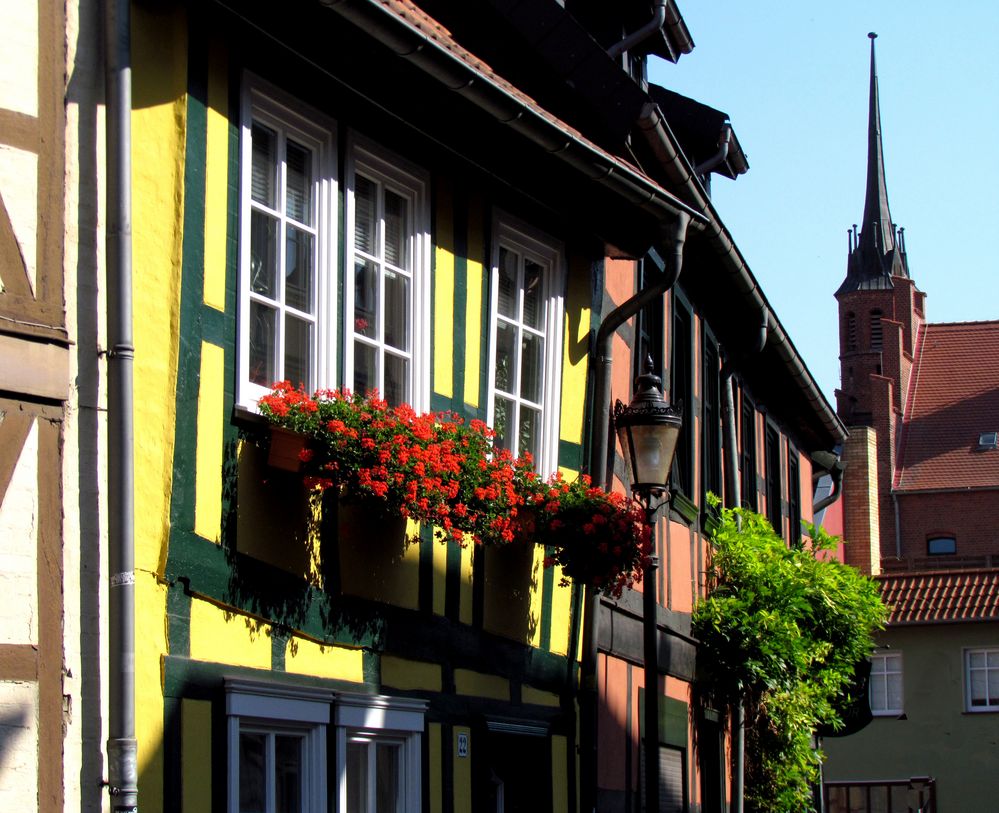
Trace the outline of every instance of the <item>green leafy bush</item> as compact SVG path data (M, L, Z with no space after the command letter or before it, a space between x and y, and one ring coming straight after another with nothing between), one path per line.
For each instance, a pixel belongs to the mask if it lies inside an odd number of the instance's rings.
M886 611L873 581L827 554L837 542L822 529L805 524L812 542L791 549L762 516L744 509L722 509L713 528L709 596L696 605L693 616L694 633L701 642L698 683L705 701L733 712L741 701L745 704L746 730L745 797L748 810L800 812L812 809L811 785L817 780L822 754L813 748L813 734L819 726L841 727L839 707L850 686L856 664L873 649L872 633L883 627Z

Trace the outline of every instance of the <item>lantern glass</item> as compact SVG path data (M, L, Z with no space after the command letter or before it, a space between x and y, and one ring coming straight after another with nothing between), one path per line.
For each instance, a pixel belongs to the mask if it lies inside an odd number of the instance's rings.
M632 474L632 486L633 490L665 489L669 481L670 471L675 453L680 429L680 421L676 419L667 422L659 420L649 424L633 423L629 425L619 426L618 432Z

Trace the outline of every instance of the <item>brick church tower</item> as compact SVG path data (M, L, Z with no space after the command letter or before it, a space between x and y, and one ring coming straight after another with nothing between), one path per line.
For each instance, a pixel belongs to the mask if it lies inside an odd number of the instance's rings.
M897 228L891 217L886 189L874 37L871 33L870 87L866 192L862 223L849 231L849 252L846 277L835 295L839 304L841 387L836 393L838 415L851 430L844 456L849 472L844 485L844 536L856 544L848 546L848 559L866 572L880 572L879 558L894 553L896 516L891 493L898 435L914 358L914 346L924 319L925 294L917 290L909 274L903 229Z

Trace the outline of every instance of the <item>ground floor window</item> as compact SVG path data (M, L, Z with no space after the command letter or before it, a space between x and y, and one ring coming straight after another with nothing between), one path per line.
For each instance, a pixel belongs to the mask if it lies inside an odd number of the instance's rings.
M225 682L228 729L228 813L300 813L327 808L327 788L326 728L329 722L333 693L329 691L229 679Z
M338 694L336 702L337 774L338 810L347 813L418 813L421 805L421 744L426 706L424 701L379 696Z
M965 658L967 709L972 712L987 711L999 711L999 648L967 650Z

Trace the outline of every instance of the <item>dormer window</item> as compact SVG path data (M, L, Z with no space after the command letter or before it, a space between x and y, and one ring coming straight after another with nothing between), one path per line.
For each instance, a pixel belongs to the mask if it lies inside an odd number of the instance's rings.
M981 433L979 437L977 450L980 451L995 450L999 449L999 432L995 431Z

